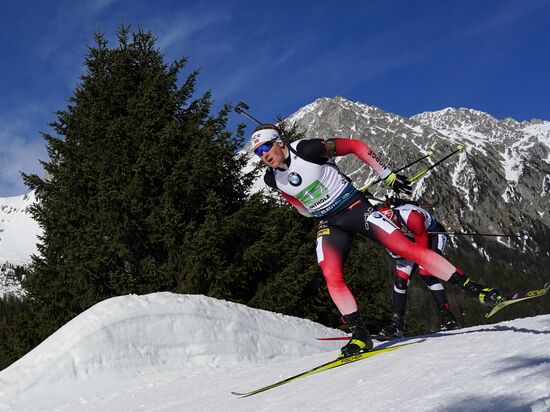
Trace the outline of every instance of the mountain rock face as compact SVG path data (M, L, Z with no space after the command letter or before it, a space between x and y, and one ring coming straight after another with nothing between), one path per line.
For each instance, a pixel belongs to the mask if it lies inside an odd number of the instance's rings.
M415 182L412 199L425 201L435 205L433 213L448 231L522 235L518 238L453 236L455 245L472 245L486 261L522 254L550 261L550 131L550 122L539 120L519 122L510 118L499 120L486 113L470 109L449 108L435 112L427 112L407 118L340 97L318 99L285 119L288 124L296 124L306 138L324 138L338 137L361 139L373 148L390 167L397 169L425 155L430 148L434 152L432 156L402 173L411 177L463 145L463 149ZM358 187L378 179L371 169L353 155L337 159L337 163L343 172L352 178ZM382 198L389 193L380 182L369 189L375 197Z

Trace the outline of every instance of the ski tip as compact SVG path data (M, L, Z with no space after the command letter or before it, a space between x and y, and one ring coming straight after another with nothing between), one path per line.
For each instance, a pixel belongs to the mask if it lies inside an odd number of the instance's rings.
M323 341L342 340L347 340L352 339L348 336L341 336L339 337L318 337L315 339Z
M484 316L486 317L484 318L489 318L497 312L498 312L498 310L496 311L492 312L494 311L492 311L488 313L487 312Z

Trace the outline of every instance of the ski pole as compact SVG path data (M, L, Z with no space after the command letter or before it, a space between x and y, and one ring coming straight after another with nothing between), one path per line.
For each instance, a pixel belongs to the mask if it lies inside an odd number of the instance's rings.
M458 145L456 150L455 150L432 165L420 172L409 180L411 183L418 179L424 175L429 171L447 159L465 148L464 147L463 145Z
M250 109L250 107L245 103L241 101L237 105L234 110L236 112L247 117L255 122L259 125L265 124L261 122L245 111Z
M423 160L428 157L430 157L434 154L433 150L427 150L426 155L418 159L413 161L397 170L394 171L394 173L397 173L404 170L413 165ZM368 190L368 188L378 183L384 179L381 178L369 184L364 186L359 189L360 191L364 191Z
M370 199L383 203L387 202L387 198L386 200L374 197L368 190L365 190L363 191L367 198Z
M441 234L455 236L477 236L498 237L503 237L520 238L527 239L528 235L522 235L500 234L491 234L477 233L455 232L428 232L428 234Z

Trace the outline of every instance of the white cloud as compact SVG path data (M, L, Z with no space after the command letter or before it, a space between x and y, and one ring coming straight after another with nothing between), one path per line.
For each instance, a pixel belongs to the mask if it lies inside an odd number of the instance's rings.
M117 1L115 0L90 0L86 2L86 8L95 13L98 13L109 7L114 3Z
M19 112L3 113L0 119L0 197L14 196L27 193L29 190L23 182L20 172L30 173L43 174L43 170L39 160L48 160L45 144L38 130L33 130L29 124L36 124L29 119L37 116L36 109L30 106Z

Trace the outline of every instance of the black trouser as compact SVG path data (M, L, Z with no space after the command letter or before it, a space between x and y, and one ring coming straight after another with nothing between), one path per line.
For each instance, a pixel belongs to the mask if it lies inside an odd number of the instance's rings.
M345 282L343 274L343 265L349 253L354 233L358 233L382 245L393 253L422 266L438 277L447 280L455 271L455 267L435 252L418 245L403 235L396 225L379 212L362 196L358 196L342 211L333 216L320 220L316 244L317 259L327 283L329 294L343 316L357 311L356 300Z

